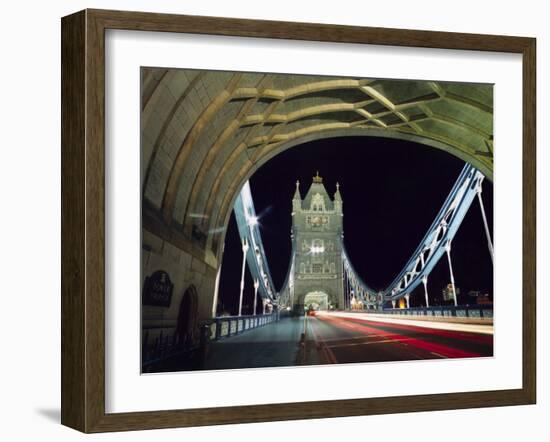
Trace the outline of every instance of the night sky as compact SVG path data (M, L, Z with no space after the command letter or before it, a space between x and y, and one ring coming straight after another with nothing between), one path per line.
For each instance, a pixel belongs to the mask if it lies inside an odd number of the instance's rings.
M410 142L374 137L343 137L310 142L290 149L275 157L259 169L250 179L253 198L261 227L262 237L275 287L278 291L284 282L290 259L291 204L297 178L304 197L318 169L328 193L332 197L338 180L343 201L345 247L355 268L365 282L376 290L384 290L402 269L420 242L446 198L464 165L463 161L443 151ZM453 242L451 254L456 285L460 288L459 303L468 303L467 294L470 290L476 290L493 295L493 268L487 246L479 205L476 197ZM242 255L235 219L232 214L227 233L220 283L218 314L225 310L233 315L237 313ZM429 276L428 287L431 305L442 304L442 289L450 281L447 261L444 255ZM492 236L493 210L493 185L487 178L483 184L483 198ZM252 280L247 270L243 308L243 314L251 314L253 302ZM411 295L411 306L422 305L425 301L421 284Z

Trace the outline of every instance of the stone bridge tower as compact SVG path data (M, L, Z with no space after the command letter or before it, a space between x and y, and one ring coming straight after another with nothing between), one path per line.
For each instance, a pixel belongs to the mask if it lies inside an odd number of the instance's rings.
M344 299L342 273L342 245L343 223L342 200L337 182L334 199L330 198L323 184L323 180L317 172L304 199L302 201L298 181L292 203L292 240L295 253L293 267L289 276L292 280L293 288L292 304L294 312L303 312L305 298L313 299L325 296L326 304L320 303L321 308L329 308L340 309L344 307Z

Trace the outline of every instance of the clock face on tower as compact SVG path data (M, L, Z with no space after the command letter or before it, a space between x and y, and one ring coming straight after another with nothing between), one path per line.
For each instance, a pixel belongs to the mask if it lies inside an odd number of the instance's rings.
M311 224L317 226L322 224L322 217L317 215L316 216L312 216L311 220Z
M328 223L328 218L327 216L317 215L307 216L307 221L311 226L318 227Z

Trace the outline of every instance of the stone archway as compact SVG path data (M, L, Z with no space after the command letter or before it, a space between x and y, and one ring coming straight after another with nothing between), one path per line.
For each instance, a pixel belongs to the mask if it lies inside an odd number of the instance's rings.
M327 293L320 291L313 291L307 293L304 297L303 304L306 309L321 310L328 310L330 305L330 297Z
M198 339L198 294L194 285L190 285L186 290L180 302L175 334L176 338L176 343L178 346L189 347Z

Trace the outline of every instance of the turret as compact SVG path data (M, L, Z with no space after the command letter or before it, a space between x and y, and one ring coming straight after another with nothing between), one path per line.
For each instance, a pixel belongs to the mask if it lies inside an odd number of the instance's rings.
M339 189L340 186L338 182L336 184L336 191L334 195L334 207L335 211L342 213L342 203L343 203L341 195Z
M296 184L296 189L292 201L293 213L295 213L301 209L301 206L302 202L300 193L299 188L299 182L297 179Z

